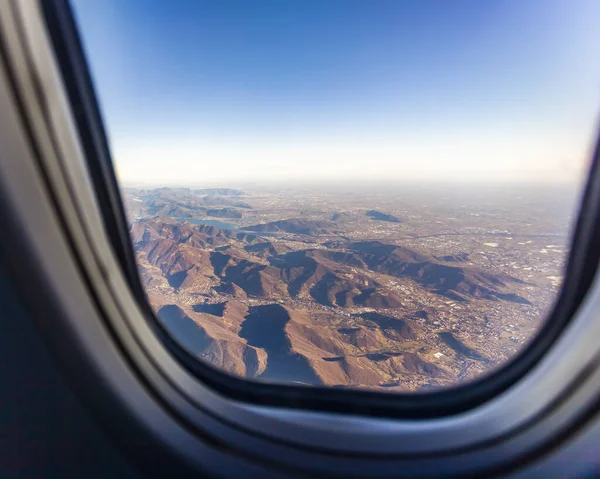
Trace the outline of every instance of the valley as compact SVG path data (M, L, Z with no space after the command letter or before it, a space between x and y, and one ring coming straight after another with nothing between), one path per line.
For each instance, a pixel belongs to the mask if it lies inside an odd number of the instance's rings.
M299 384L378 389L382 391L413 391L447 386L479 377L513 357L539 330L560 287L569 241L569 229L575 209L575 197L553 191L503 188L481 191L415 187L344 190L337 188L165 188L126 188L123 195L142 283L154 310L176 339L193 354L227 372L252 379Z

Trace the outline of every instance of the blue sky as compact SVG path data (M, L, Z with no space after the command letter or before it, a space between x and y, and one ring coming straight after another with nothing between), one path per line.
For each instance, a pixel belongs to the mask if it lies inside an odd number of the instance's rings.
M73 0L104 115L119 176L124 182L193 184L238 182L246 180L400 180L404 179L485 180L560 180L576 178L588 162L600 109L600 2L593 0L361 0L213 0L169 1L139 0Z

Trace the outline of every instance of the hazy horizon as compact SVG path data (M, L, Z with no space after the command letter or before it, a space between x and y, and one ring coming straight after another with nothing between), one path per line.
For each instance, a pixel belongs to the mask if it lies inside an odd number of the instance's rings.
M594 19L600 18L600 1L533 0L500 2L384 1L275 2L203 1L164 2L149 9L144 1L74 2L98 94L119 179L125 183L166 184L296 181L310 182L357 181L419 181L578 184L590 160L597 130L600 101L600 32Z
M240 189L238 190L265 188L281 190L287 188L307 188L347 190L358 188L363 190L376 189L386 190L400 187L417 188L438 188L459 189L467 186L473 189L500 189L523 188L556 189L570 191L580 191L585 184L586 175L582 175L578 178L570 178L569 180L539 181L532 179L497 180L490 178L479 180L448 181L438 177L426 179L395 179L363 180L354 178L343 181L331 179L284 179L278 178L251 180L221 180L203 181L193 180L176 182L162 181L151 182L119 180L121 188L144 188L152 189L161 188L216 189Z

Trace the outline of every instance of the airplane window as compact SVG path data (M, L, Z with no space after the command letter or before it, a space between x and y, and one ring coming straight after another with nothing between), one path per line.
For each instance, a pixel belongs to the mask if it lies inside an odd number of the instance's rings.
M383 392L411 392L448 387L472 380L512 359L542 328L561 289L574 221L593 146L600 95L600 2L519 0L505 2L447 1L195 1L163 2L74 0L73 4L106 124L141 280L155 314L180 344L199 358L231 374L270 382L372 389Z

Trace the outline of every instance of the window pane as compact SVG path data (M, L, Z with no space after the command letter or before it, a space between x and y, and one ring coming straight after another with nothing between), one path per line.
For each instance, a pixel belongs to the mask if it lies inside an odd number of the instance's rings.
M579 198L593 144L600 94L600 1L517 0L502 2L458 1L167 1L159 2L107 0L102 2L74 1L74 5L104 113L141 277L153 309L175 338L194 354L229 373L273 382L370 388L382 391L410 391L451 386L477 377L513 357L541 329L561 286Z

